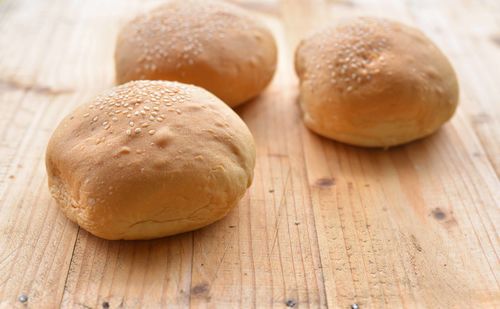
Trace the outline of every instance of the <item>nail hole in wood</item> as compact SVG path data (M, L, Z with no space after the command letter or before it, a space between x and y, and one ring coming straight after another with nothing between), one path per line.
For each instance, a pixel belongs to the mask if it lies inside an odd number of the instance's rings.
M296 302L292 299L288 299L290 300L287 300L285 304L286 304L287 307L291 307L291 308L296 306Z

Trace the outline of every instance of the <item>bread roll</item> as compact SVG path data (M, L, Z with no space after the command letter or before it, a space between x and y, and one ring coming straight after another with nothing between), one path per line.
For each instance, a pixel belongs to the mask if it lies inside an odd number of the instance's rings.
M212 1L174 0L146 14L140 15L125 26L119 34L115 50L116 78L118 83L141 79L177 81L197 85L208 90L233 107L245 102L261 93L271 80L275 70L277 54L275 42L270 32L254 18L238 7L224 2Z
M306 126L319 134L348 144L371 147L387 147L409 142L431 134L452 116L457 106L459 89L456 76L450 63L440 50L420 31L397 22L367 17L351 19L336 26L331 26L316 33L302 41L296 50L295 67L300 80L300 101Z
M222 218L236 205L252 182L255 159L255 149L252 136L245 124L229 107L213 95L199 87L164 81L134 81L114 88L75 110L61 122L51 137L46 154L46 164L50 192L66 216L94 235L107 239L151 239L197 229Z

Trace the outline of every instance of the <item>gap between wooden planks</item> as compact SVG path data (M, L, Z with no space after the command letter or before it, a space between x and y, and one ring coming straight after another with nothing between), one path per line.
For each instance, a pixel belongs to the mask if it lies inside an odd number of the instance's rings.
M23 307L18 298L22 293L28 296L27 306L35 308L72 307L157 307L166 304L176 307L336 307L346 308L355 302L362 307L499 307L498 267L498 238L499 106L500 90L496 86L500 73L494 66L500 62L500 53L496 38L500 13L496 1L404 1L238 1L241 5L259 11L276 36L280 47L280 66L274 82L261 97L237 110L254 133L258 150L258 162L254 183L244 200L225 220L195 232L153 241L113 242L97 239L67 221L50 199L46 185L43 154L47 140L59 119L77 105L113 84L112 54L116 32L123 23L136 13L161 1L144 4L139 1L11 1L0 2L0 132L1 136L0 231L0 308ZM292 65L294 46L307 32L333 19L360 14L387 16L417 25L429 34L450 57L460 77L462 92L461 106L453 121L431 138L386 151L354 148L320 138L303 128L297 106L297 84Z

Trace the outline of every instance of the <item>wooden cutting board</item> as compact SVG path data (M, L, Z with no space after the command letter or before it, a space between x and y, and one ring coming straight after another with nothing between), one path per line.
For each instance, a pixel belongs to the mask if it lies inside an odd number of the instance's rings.
M48 138L60 119L77 105L114 85L113 54L116 33L122 24L136 14L161 2L133 0L45 0L2 0L0 10L0 308L119 308L159 308L168 305L173 308L271 308L348 308L355 303L361 308L422 308L500 308L499 226L500 118L500 2L496 0L455 0L257 1L238 1L265 21L274 32L280 48L279 68L272 84L261 97L237 109L255 136L258 155L254 184L240 204L224 220L198 231L152 241L107 241L94 237L65 219L49 195L44 167L44 151ZM303 127L297 103L297 81L293 69L293 52L298 40L311 30L338 18L365 14L389 17L420 27L445 51L458 71L461 87L461 100L457 115L436 134L423 140L384 151L351 147L316 136Z

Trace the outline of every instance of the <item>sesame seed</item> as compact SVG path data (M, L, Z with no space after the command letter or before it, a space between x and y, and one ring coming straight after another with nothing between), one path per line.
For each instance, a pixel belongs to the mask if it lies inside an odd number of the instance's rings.
M152 135L157 131L153 130L150 130L147 132L151 135Z
M141 128L137 128L133 131L137 134L141 133Z

